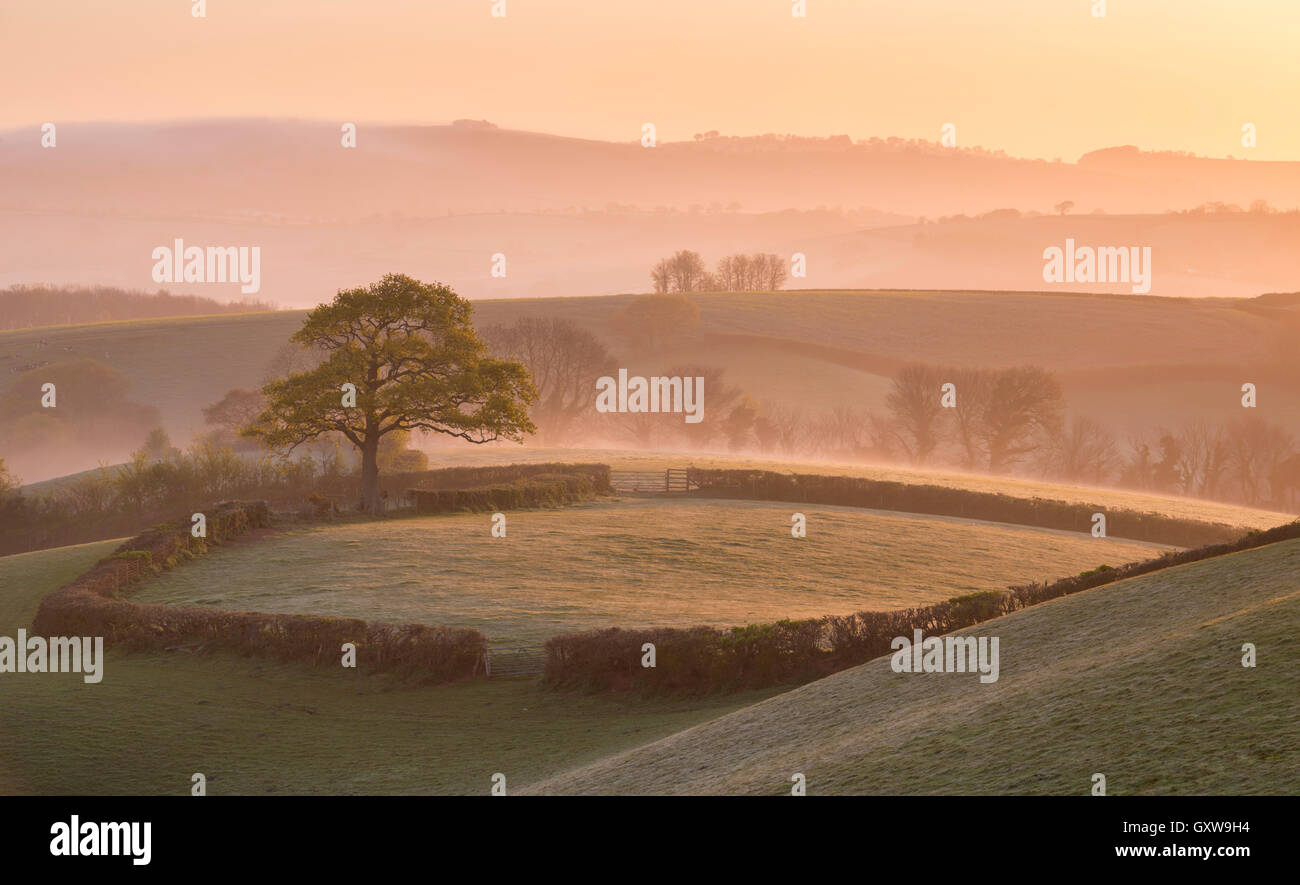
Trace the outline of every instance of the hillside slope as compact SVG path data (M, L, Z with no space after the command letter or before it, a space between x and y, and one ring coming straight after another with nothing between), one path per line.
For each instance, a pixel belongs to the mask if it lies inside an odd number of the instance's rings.
M806 371L814 365L838 380L836 386L883 376L909 360L967 366L1031 364L1078 375L1080 386L1134 384L1134 368L1148 378L1153 367L1163 367L1165 374L1200 384L1288 354L1284 337L1300 329L1300 306L1287 303L1268 311L1258 301L1186 300L1031 292L839 291L800 290L740 295L715 293L692 296L702 312L698 336L683 335L679 346L636 365L694 359L721 366L739 379L778 376L783 365L793 372L803 395L834 396L835 391L810 391ZM102 359L129 374L181 433L198 418L198 408L233 387L257 382L276 351L300 325L305 311L285 311L227 317L203 317L65 326L0 333L0 357L11 356L14 363L85 356ZM480 301L475 303L475 325L508 324L521 317L558 317L592 330L619 356L629 349L610 333L608 321L635 296Z
M884 657L642 747L531 785L528 792L551 794L788 794L794 772L806 775L808 794L1088 794L1097 771L1107 776L1108 794L1295 794L1300 788L1300 649L1293 638L1300 627L1300 540L1172 569L1060 599L962 632L1000 638L1000 679L983 685L974 674L895 674ZM1242 645L1249 641L1258 647L1258 668L1241 666Z
M792 407L812 417L847 404L881 414L892 374L907 360L955 366L1039 365L1059 373L1071 411L1105 423L1120 439L1197 419L1216 423L1241 416L1240 385L1248 379L1261 387L1259 416L1291 428L1300 427L1300 365L1291 342L1300 331L1300 300L1293 297L1250 299L1175 299L1021 292L843 291L806 290L751 294L707 294L691 296L702 312L699 330L650 355L612 334L608 321L636 296L475 301L475 321L480 329L530 316L567 319L602 338L618 364L648 375L688 364L723 368L726 383L743 388L767 410ZM235 387L256 387L265 378L268 364L299 327L305 311L95 324L0 332L0 365L12 369L33 363L88 357L104 361L133 379L132 399L158 407L171 438L182 443L204 428L201 409ZM126 457L124 452L97 452L97 458L67 466L65 473ZM54 475L24 465L15 453L7 453L29 481Z

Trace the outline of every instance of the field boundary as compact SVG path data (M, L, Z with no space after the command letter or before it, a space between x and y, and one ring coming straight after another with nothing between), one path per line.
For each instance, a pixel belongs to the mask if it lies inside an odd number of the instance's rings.
M609 468L604 465L588 465L593 469L567 473L536 473L513 482L505 482L468 488L446 489L413 488L407 491L407 498L413 501L415 511L421 514L460 512L486 512L543 507L551 507L580 502L611 491Z
M954 631L1058 597L1167 568L1300 537L1300 520L1262 531L1253 530L1235 540L1178 551L1113 568L1105 566L1072 577L971 594L922 607L719 629L711 628L610 629L554 636L542 646L492 648L479 630L410 623L389 624L350 618L279 614L131 602L123 596L133 586L237 537L265 537L272 521L268 504L263 502L223 502L208 511L206 537L192 535L188 518L157 526L127 541L85 573L42 599L32 626L35 632L53 636L98 635L115 644L133 650L224 649L323 666L340 666L346 643L352 643L358 668L431 682L543 673L548 684L601 690L637 688L675 693L773 685L817 678L888 653L892 638L920 629L934 636ZM644 642L653 642L666 666L641 667ZM715 471L797 482L806 478L749 471ZM567 477L589 491L590 479ZM560 477L533 476L543 485ZM850 478L812 477L822 482Z
M1113 567L1104 566L1054 581L1011 586L1007 590L978 592L919 607L750 625L723 630L711 627L634 629L615 628L558 636L548 641L545 681L554 687L600 691L637 689L647 693L687 694L807 682L869 661L891 652L893 639L919 630L928 636L939 636L966 628L1067 595L1166 569L1300 538L1299 520L1267 530L1250 532L1232 542L1167 553L1155 558ZM651 668L641 664L648 644L653 645L657 664Z
M981 520L1085 533L1093 531L1093 514L1100 513L1106 516L1106 537L1190 548L1228 542L1238 537L1243 527L1128 509L1034 497L1027 497L918 483L908 483L829 474L788 474L765 470L690 468L690 481L698 496L844 506Z
M346 643L354 646L356 667L363 672L387 673L424 682L443 682L476 677L483 663L487 640L481 632L467 628L433 627L416 623L387 624L359 619L233 611L195 607L135 603L123 598L123 590L208 551L210 547L268 527L271 515L265 502L243 503L231 502L215 506L207 515L207 537L193 537L187 520L158 526L127 541L90 570L42 599L32 625L34 633L52 636L94 635L130 650L205 650L217 648L320 666L343 667Z

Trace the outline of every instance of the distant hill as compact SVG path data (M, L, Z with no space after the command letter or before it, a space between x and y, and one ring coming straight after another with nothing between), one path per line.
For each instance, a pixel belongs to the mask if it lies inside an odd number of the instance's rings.
M7 184L3 208L55 211L104 209L126 214L186 211L193 215L354 221L375 213L432 216L455 213L556 211L572 207L605 208L609 203L678 207L738 204L750 212L860 205L916 217L980 213L1006 206L1047 211L1062 200L1075 200L1079 212L1101 207L1112 213L1159 212L1215 201L1245 205L1260 198L1282 208L1300 207L1300 163L1212 159L1124 148L1094 152L1073 163L1016 158L1000 152L943 148L931 143L883 137L853 143L849 138L721 137L642 148L634 131L622 144L481 126L360 124L355 149L341 148L339 123L317 121L218 119L178 123L62 123L57 150L42 150L37 127L0 132L0 172Z
M1153 295L1240 296L1297 289L1300 224L1293 216L1240 212L1228 218L1166 216L1208 203L1247 209L1261 199L1278 211L1300 208L1300 163L1210 159L1121 149L1095 152L1069 164L893 139L712 138L647 147L477 126L360 126L356 148L343 149L336 123L239 119L162 124L60 124L58 148L41 149L37 129L0 131L0 286L15 283L92 284L151 290L152 249L181 237L188 245L260 246L262 290L252 295L285 306L311 306L341 287L366 284L397 265L417 277L441 279L473 299L594 295L645 289L653 261L678 249L694 249L710 262L735 251L808 255L807 288L1042 288L1042 250L1073 236L1092 245L1153 246ZM230 283L177 284L170 290L238 301L241 287ZM507 256L507 276L491 276L491 255ZM1076 205L1066 217L1014 217L1034 212L1052 216L1065 200ZM1128 291L1124 286L1082 284L1068 288ZM936 225L935 218L968 217Z
M0 291L0 331L57 325L84 324L138 319L242 313L273 310L271 305L256 301L229 303L192 295L174 295L162 290L152 294L103 286L91 287L16 285Z
M1300 626L1300 595L1294 577L1300 569L1300 541L1291 541L1158 572L1055 600L960 632L999 639L1000 678L982 685L975 674L912 674L892 672L888 658L880 658L657 741L528 786L522 792L550 794L789 794L795 772L805 775L808 794L1024 794L1089 795L1094 772L1106 775L1107 795L1294 795L1300 788L1300 746L1292 739L1300 723L1300 648L1293 639ZM1255 643L1259 667L1242 667L1242 643Z

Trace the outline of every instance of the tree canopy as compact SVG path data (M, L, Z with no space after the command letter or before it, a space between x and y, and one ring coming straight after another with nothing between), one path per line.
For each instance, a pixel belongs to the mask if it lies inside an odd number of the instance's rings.
M373 510L378 500L378 450L380 439L389 433L419 431L444 434L479 444L501 439L520 441L535 430L526 409L537 397L527 369L516 361L492 358L471 325L472 305L441 283L426 284L405 275L389 274L370 286L340 291L332 302L313 309L291 340L324 356L317 366L269 382L262 389L268 403L246 434L259 437L272 449L289 450L329 432L339 432L358 448L362 457L362 507Z

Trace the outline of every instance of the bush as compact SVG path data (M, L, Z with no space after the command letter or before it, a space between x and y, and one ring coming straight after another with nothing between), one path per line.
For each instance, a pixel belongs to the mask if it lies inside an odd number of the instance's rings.
M541 473L517 482L458 489L413 489L408 493L415 501L417 510L422 513L502 511L534 507L553 507L593 497L596 493L595 483L590 475Z

